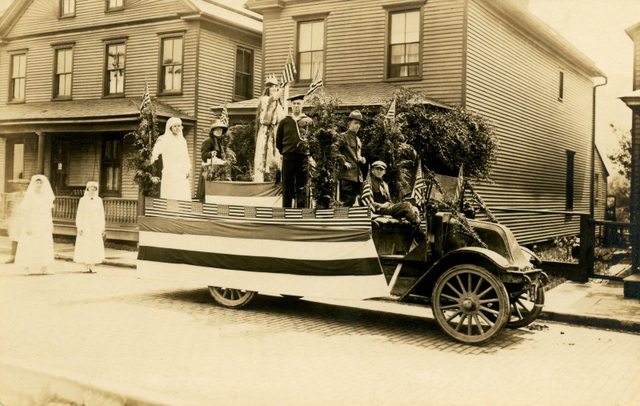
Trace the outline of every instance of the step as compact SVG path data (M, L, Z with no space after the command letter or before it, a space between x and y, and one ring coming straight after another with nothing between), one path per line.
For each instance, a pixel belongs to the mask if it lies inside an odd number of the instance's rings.
M640 273L634 273L624 279L624 297L634 299L640 299Z

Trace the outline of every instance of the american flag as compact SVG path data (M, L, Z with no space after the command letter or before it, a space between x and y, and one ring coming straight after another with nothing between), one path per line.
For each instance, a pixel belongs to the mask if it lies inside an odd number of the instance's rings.
M221 115L220 119L222 123L223 124L228 127L229 125L229 120L227 107L225 104L222 109Z
M415 200L417 206L419 206L423 204L425 200L425 192L427 188L427 185L423 174L421 161L419 158L417 165L414 184L412 189L411 198Z
M458 202L462 199L464 191L464 182L463 169L463 165L461 165L459 169L459 172L457 182L456 192L455 196L454 201Z
M313 80L310 85L308 91L306 92L306 96L310 95L318 89L322 87L323 87L323 82L320 71L321 71L321 66L322 65L318 64Z
M366 205L372 212L373 210L374 200L371 185L371 172L369 167L369 169L366 180L363 184L362 191L360 198L362 204Z
M395 96L386 115L385 116L385 120L386 120L391 123L393 123L395 119L396 111L396 98Z
M283 69L282 76L282 84L283 86L295 80L295 76L297 73L293 59L292 52L290 48L288 55L287 60Z
M145 80L145 85L140 108L140 114L142 115L144 110L151 102L151 98L150 96L147 82Z

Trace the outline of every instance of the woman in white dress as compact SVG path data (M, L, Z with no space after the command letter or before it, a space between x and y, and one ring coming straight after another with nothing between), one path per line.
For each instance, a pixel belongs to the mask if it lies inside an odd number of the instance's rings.
M19 207L21 223L18 240L18 245L14 263L24 268L27 274L33 269L39 269L42 274L48 274L48 267L52 265L54 261L52 208L55 197L48 179L43 175L33 175L24 197Z
M158 137L157 141L153 148L150 164L153 164L162 154L162 162L163 166L160 192L161 198L180 200L191 200L190 182L189 181L191 165L186 141L182 132L182 121L178 118L172 117L167 122L164 134Z
M86 265L86 272L93 273L92 266L100 263L105 259L104 251L105 213L102 199L98 195L98 182L88 182L84 192L84 196L80 199L76 219L77 234L74 255L74 262Z
M275 134L277 125L286 115L283 105L283 89L278 87L278 81L274 75L270 75L265 81L265 92L259 99L258 109L256 118L257 124L256 146L254 158L254 174L253 178L254 182L264 182L265 178L265 174L270 174L273 170L278 168L280 161L280 155L275 146Z

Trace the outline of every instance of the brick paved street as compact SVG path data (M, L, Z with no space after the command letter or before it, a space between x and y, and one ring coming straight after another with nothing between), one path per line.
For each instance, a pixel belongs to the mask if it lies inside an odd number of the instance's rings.
M152 404L191 405L374 405L388 403L407 405L640 405L640 336L630 334L550 323L536 323L540 330L506 330L494 341L480 348L452 342L429 316L392 314L260 295L245 310L231 310L215 306L205 287L177 286L168 282L138 278L134 269L101 267L97 274L81 274L76 263L58 262L55 276L25 276L12 266L0 267L0 404L109 404L95 393L119 394L111 399L112 404L124 404L138 398ZM24 368L96 389L94 393L66 388L55 383L18 382L8 371Z

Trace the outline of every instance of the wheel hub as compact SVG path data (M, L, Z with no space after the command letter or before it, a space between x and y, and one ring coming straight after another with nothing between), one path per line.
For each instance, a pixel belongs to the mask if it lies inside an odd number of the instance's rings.
M477 310L477 306L475 302L475 301L470 298L466 298L462 300L461 305L462 310L467 313L472 313L476 311Z

